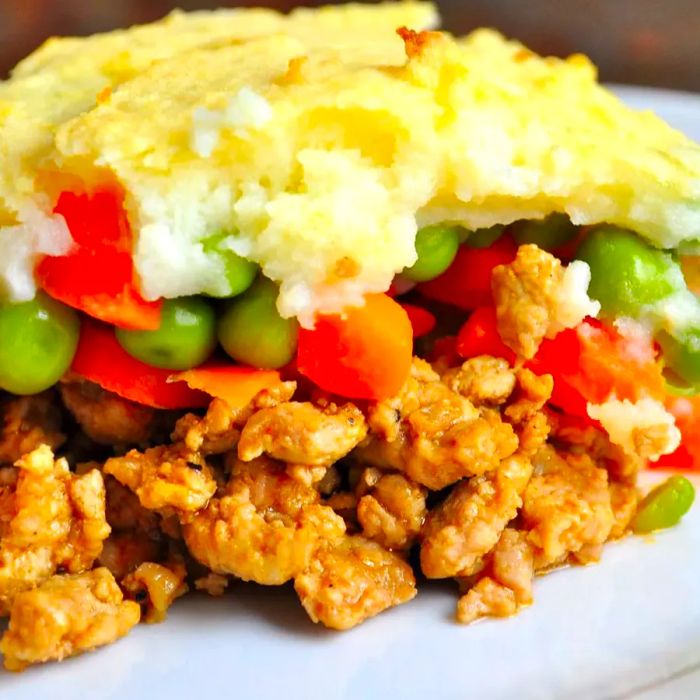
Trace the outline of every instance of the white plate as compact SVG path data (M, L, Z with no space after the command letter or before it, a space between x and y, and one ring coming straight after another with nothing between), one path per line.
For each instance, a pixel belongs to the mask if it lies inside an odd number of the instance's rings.
M474 698L480 700L496 698L636 698L648 700L700 697L700 677L691 672L700 665L700 508L695 507L678 528L654 537L654 541L632 538L608 547L599 566L561 570L536 582L534 606L514 618L462 627L452 621L457 592L450 585L426 585L413 602L388 612L347 633L334 633L310 624L290 589L267 589L242 583L223 599L196 597L177 602L165 624L140 627L119 643L84 657L30 669L20 676L0 672L0 697L15 700L73 700L83 695L90 700L154 700L221 696L233 700L256 697L346 699ZM700 97L669 92L620 87L620 94L636 107L652 108L679 128L700 140Z

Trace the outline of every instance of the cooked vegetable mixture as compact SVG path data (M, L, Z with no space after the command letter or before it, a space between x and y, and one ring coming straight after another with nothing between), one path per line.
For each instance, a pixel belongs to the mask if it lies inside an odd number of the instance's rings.
M310 620L341 631L415 597L418 579L454 579L458 622L512 615L533 602L535 577L560 566L596 562L606 541L676 526L694 502L693 484L678 473L642 498L635 477L648 466L700 469L700 217L700 148L649 114L632 113L598 85L586 58L543 59L487 30L462 39L427 30L437 19L430 4L406 3L296 11L286 17L264 9L177 14L155 24L88 38L50 40L0 84L0 532L0 615L10 618L0 646L7 670L75 655L119 639L140 621L161 622L174 601L191 590L222 596L232 578L275 586L291 581Z

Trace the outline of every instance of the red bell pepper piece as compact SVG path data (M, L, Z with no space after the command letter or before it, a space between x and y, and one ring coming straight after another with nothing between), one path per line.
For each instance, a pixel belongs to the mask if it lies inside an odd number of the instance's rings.
M147 302L140 296L135 283L135 273L131 254L132 238L123 203L124 193L113 186L103 186L90 193L62 192L53 210L64 217L75 243L74 247L66 256L46 257L39 263L36 273L41 287L51 296L98 319L123 328L151 330L159 328L161 302Z
M422 307L412 304L402 303L401 306L407 314L413 330L413 335L414 339L426 335L432 331L436 324L436 319L434 315Z
M169 381L173 371L152 367L130 356L117 341L113 328L85 317L82 322L79 342L72 364L72 370L82 377L97 384L104 389L127 399L149 406L165 409L188 408L206 406L211 398L201 391L195 391L182 381Z
M487 355L504 358L512 365L515 361L515 353L503 343L498 332L495 306L484 306L475 310L460 330L457 339L457 351L461 357L466 359L481 355Z
M472 310L492 303L491 278L494 267L512 262L517 254L517 246L509 235L503 235L488 248L470 248L467 244L460 246L456 258L448 269L435 279L420 284L416 287L422 295L430 299L453 305L466 310Z
M567 329L552 339L543 341L537 354L528 365L533 371L552 374L554 378L554 390L551 402L571 414L587 416L586 403L603 403L612 396L633 401L648 396L662 400L665 395L665 385L660 365L656 360L657 351L651 339L643 335L622 333L616 328L593 319L586 319L574 329Z

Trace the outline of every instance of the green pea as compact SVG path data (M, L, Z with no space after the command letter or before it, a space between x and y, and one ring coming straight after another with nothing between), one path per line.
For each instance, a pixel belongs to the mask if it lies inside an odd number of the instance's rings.
M229 292L224 296L229 297L237 296L248 289L255 279L258 272L258 266L238 255L225 245L231 234L221 233L210 237L203 241L203 248L206 253L219 255L224 265L225 274L229 287Z
M154 367L176 370L183 370L198 366L210 356L216 344L216 319L214 311L208 303L198 296L164 300L162 307L160 328L151 331L116 329L116 336L119 343L130 355L143 362Z
M495 241L499 239L503 233L505 226L501 225L495 225L490 227L478 229L469 234L465 241L468 246L472 248L486 248L492 245Z
M551 251L564 245L573 239L578 232L578 228L572 223L567 215L562 213L554 213L541 220L525 220L517 222L512 228L512 234L515 240L519 245L528 244L534 244L544 250Z
M0 306L0 388L15 394L25 395L37 393L54 385L69 368L76 350L79 336L80 322L76 312L40 291L32 301L14 304L4 304Z
M591 270L591 282L589 286L589 295L600 302L604 315L638 318L645 306L653 305L678 290L675 280L674 269L677 265L670 255L649 245L634 233L610 225L604 225L592 230L579 247L576 257L587 262Z
M657 335L656 339L661 349L665 365L672 375L680 379L682 383L696 387L700 387L700 329L687 329L689 330L672 335L666 331L662 331Z
M283 319L279 314L276 307L278 292L277 286L270 280L260 277L244 294L228 303L218 322L218 338L224 350L234 359L245 364L264 369L276 369L288 364L294 357L297 343L298 325L295 319Z
M686 478L682 476L673 476L655 488L642 500L632 524L633 531L639 534L644 534L676 525L692 506L695 495L695 490L692 483Z
M421 228L416 235L415 245L418 258L414 265L402 271L402 276L416 282L428 281L438 276L450 266L456 256L460 241L460 232L458 226L443 225L439 224Z

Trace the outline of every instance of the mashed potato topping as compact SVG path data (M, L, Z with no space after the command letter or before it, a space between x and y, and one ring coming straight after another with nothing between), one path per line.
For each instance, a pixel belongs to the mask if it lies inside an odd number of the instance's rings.
M205 251L201 241L216 232L230 231L238 247L280 285L279 311L310 325L316 311L336 311L390 285L393 275L415 261L414 237L418 225L452 220L473 228L565 211L576 225L606 221L631 228L665 248L700 237L700 150L651 114L632 112L596 83L594 70L586 58L542 59L491 31L479 31L460 41L443 34L404 34L406 53L393 29L403 24L419 29L434 23L434 10L427 4L408 3L372 8L327 9L319 13L299 11L286 18L266 11L226 11L174 16L157 25L85 39L53 40L18 66L11 80L0 86L0 132L5 152L0 160L0 221L16 224L32 201L38 210L36 169L68 171L89 179L94 168L111 170L126 189L128 213L135 237L135 264L146 299L201 293L227 294L220 258ZM12 252L14 228L0 232L0 250L9 251L19 267L31 252ZM28 292L4 274L10 296L26 297ZM47 84L54 94L46 101Z

